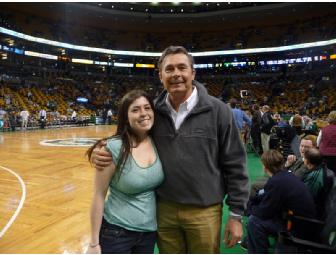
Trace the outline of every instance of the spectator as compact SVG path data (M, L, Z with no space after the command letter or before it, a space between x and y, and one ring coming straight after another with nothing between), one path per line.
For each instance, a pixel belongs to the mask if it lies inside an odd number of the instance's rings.
M294 117L293 115L289 121L289 123L294 129L295 127L296 133L297 135L301 135L302 134L302 130L304 126L304 121L300 114L295 114Z
M296 215L307 217L315 217L316 212L313 198L308 189L300 179L283 169L283 157L280 152L274 150L270 150L263 153L261 160L264 166L264 170L270 177L265 186L263 193L249 204L248 213L249 215L247 228L248 234L248 253L258 253L262 254L268 253L269 244L267 238L271 235L277 236L278 232L286 229L286 223L282 215L290 210ZM296 229L298 236L303 237L312 232L307 229ZM275 253L283 252L279 246Z
M71 115L71 121L74 123L76 123L77 119L77 113L74 109Z
M323 159L318 149L313 147L304 151L304 164L308 170L304 174L302 178L303 181L307 186L311 192L314 198L315 202L317 206L318 217L323 219L325 215L325 202L328 194L333 184L334 176L333 172L327 168L323 163Z
M32 101L33 100L33 96L31 91L29 90L28 89L27 97L29 101Z
M328 168L332 170L336 173L336 111L331 111L328 116L328 119L329 125L328 125L320 130L317 140L317 144L323 157L325 162L326 162Z
M110 125L112 124L113 113L112 109L108 109L107 114L107 118L109 126Z
M303 130L304 128L304 130L308 130L315 131L314 129L314 125L312 119L308 116L306 115L302 117L304 124Z
M307 172L307 169L305 165L303 160L305 151L311 148L316 147L316 136L312 135L309 135L302 138L301 137L300 146L300 157L296 157L295 155L288 155L285 165L286 169L291 172L295 175L300 178Z
M17 113L13 110L9 112L9 117L8 115L9 120L9 124L10 124L11 131L15 131L17 123Z
M280 127L284 127L288 126L288 125L283 119L279 113L275 113L277 114L274 114L274 119L276 123L276 126Z
M245 123L250 127L251 127L251 120L244 111L238 108L236 99L231 99L229 103L231 107L234 117L235 123L239 131L242 131Z
M47 114L45 109L43 107L39 112L39 117L40 125L41 129L44 129L46 124L46 120Z
M270 107L268 105L264 105L262 108L261 130L261 140L263 151L264 152L268 151L269 149L270 135L272 127L275 125L275 121L273 119L270 111Z
M28 119L30 115L27 109L23 109L20 113L21 121L21 130L26 129L27 129L28 123Z
M262 155L263 150L262 152L261 135L261 129L260 131L262 113L261 112L259 109L259 106L256 104L255 103L252 107L252 115L251 134L253 145L255 150L258 155Z

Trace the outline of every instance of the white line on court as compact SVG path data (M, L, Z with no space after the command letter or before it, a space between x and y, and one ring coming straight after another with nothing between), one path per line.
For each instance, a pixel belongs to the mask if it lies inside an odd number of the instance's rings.
M16 173L10 169L2 166L0 166L0 168L1 168L9 172L15 176L19 181L21 185L22 189L22 193L21 200L18 207L13 215L6 225L1 231L0 234L0 238L2 237L15 220L23 206L26 196L26 187L24 182L20 176Z

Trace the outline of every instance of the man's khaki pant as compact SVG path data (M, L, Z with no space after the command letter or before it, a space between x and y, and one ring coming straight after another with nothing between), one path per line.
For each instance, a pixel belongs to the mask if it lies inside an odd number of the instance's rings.
M218 204L210 207L198 207L189 205L185 205L166 201L159 201L157 206L158 228L158 246L161 253L204 253L220 253L220 236L222 213L222 204Z
M263 152L265 152L269 150L270 137L271 136L265 133L261 133L261 140Z

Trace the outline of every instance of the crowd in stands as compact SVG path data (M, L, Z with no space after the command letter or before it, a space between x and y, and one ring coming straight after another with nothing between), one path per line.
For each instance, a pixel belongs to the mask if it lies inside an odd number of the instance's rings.
M40 78L39 80L26 78L16 85L9 85L2 81L0 92L0 108L19 117L21 111L25 110L29 112L30 123L35 123L39 112L43 107L47 112L47 123L59 123L58 119L65 120L70 117L74 109L78 114L78 118L91 118L91 116L101 116L106 123L108 111L116 112L119 98L129 90L138 88L147 90L153 97L157 96L162 89L159 80L151 76L141 75L114 75L100 79L88 79L78 75L71 75L67 77L55 77L47 79ZM253 115L252 106L256 104L269 106L273 117L283 124L296 114L300 114L304 126L317 129L322 127L329 112L336 108L336 93L334 89L335 73L307 73L303 74L291 73L287 75L253 76L248 74L239 76L201 75L199 80L205 84L210 94L221 99L227 104L231 98L238 99L236 103L242 109ZM80 103L75 100L80 97L88 99L88 103ZM326 82L324 77L328 77Z

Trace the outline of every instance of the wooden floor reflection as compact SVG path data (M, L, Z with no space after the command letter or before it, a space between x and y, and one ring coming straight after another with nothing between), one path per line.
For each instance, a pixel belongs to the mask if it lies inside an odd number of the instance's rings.
M9 169L22 178L26 188L26 199L17 217L0 239L0 253L83 253L89 239L89 208L92 195L92 187L94 171L85 158L84 154L88 147L57 147L40 145L41 141L46 140L76 138L100 138L111 135L115 131L115 126L94 126L86 127L15 132L11 133L0 133L0 232L5 228L18 207L22 196L22 187L17 177L3 168Z

